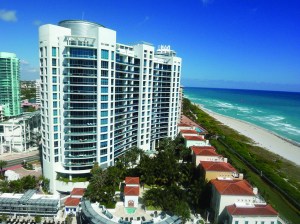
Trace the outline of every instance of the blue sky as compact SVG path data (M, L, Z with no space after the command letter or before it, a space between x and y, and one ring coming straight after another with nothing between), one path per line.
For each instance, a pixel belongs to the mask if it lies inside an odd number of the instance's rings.
M26 80L38 78L38 26L49 23L55 24L64 19L82 19L100 23L107 27L117 31L117 41L121 43L133 43L141 41L146 41L152 43L156 46L162 44L171 46L183 60L182 82L184 86L196 86L226 88L271 89L276 90L300 91L300 1L294 0L200 0L170 1L166 0L140 1L57 1L34 0L30 1L16 0L0 0L0 51L15 52L22 62L21 79Z

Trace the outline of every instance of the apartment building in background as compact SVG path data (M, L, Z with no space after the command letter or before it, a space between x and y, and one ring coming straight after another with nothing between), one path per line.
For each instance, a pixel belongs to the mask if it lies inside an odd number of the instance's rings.
M14 117L20 115L22 111L21 112L20 91L20 75L19 60L14 53L0 52L0 105L2 105L2 112L4 117Z
M45 177L50 178L50 190L63 192L70 191L75 187L86 187L87 182L76 182L76 178L85 178L96 161L104 168L114 164L115 159L123 154L132 147L136 146L144 150L154 150L159 140L165 137L175 138L178 132L177 125L180 115L180 88L181 60L169 46L162 46L156 50L153 45L144 42L132 45L117 43L117 36L115 31L96 23L78 20L65 20L56 25L49 24L41 26L39 30L39 41L41 93L42 144L43 170ZM63 179L71 182L59 181Z

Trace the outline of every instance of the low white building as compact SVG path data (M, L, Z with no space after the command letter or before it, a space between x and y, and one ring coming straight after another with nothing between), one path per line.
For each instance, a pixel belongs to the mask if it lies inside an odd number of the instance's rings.
M237 203L251 203L259 205L259 204L266 205L265 201L259 197L258 193L258 189L251 186L248 181L244 180L222 180L214 179L216 180L211 180L212 190L211 207L214 212L214 219L217 220L219 216L223 211L226 206L231 205Z
M195 164L195 166L198 166L202 161L219 162L227 162L227 158L225 158L217 153L215 148L212 146L192 146L190 147L193 159L193 161Z
M235 204L227 206L226 207L222 215L222 222L228 224L245 224L243 223L252 224L256 224L260 223L269 224L277 224L278 222L278 212L274 210L271 206L266 204L264 205L257 205L250 203L251 204L241 203L235 203Z
M84 188L75 188L71 191L70 195L71 196L67 198L64 204L65 206L65 216L72 214L76 216L79 211L79 206L82 198L84 194L86 189Z
M40 135L40 127L41 123L40 116L40 111L30 113L26 113L18 117L16 117L0 123L0 154L6 153L19 152L26 152L29 148L38 146L38 135Z
M210 140L207 140L200 136L184 136L185 145L186 147L197 146L210 146L209 141Z
M1 123L4 119L4 106L2 105L0 105L0 121Z

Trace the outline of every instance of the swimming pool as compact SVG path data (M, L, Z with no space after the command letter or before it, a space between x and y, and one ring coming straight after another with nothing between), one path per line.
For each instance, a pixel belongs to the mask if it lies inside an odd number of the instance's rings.
M134 214L136 210L136 208L128 207L126 208L125 209L126 213L129 214Z

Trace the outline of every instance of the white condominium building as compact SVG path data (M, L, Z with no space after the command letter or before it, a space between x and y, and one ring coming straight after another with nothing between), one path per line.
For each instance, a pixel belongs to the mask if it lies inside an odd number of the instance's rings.
M116 31L106 28L100 24L77 20L65 20L56 25L47 24L40 27L39 36L41 93L42 140L43 170L45 177L50 178L50 191L69 191L74 187L83 187L84 183L75 183L77 178L86 177L95 162L99 163L103 168L114 164L114 160L133 146L136 146L144 150L153 150L161 138L168 137L174 138L177 134L177 123L180 115L179 106L179 100L181 65L181 60L169 46L162 46L156 51L152 44L142 43L134 45L124 45L116 42ZM66 180L71 180L67 184Z

